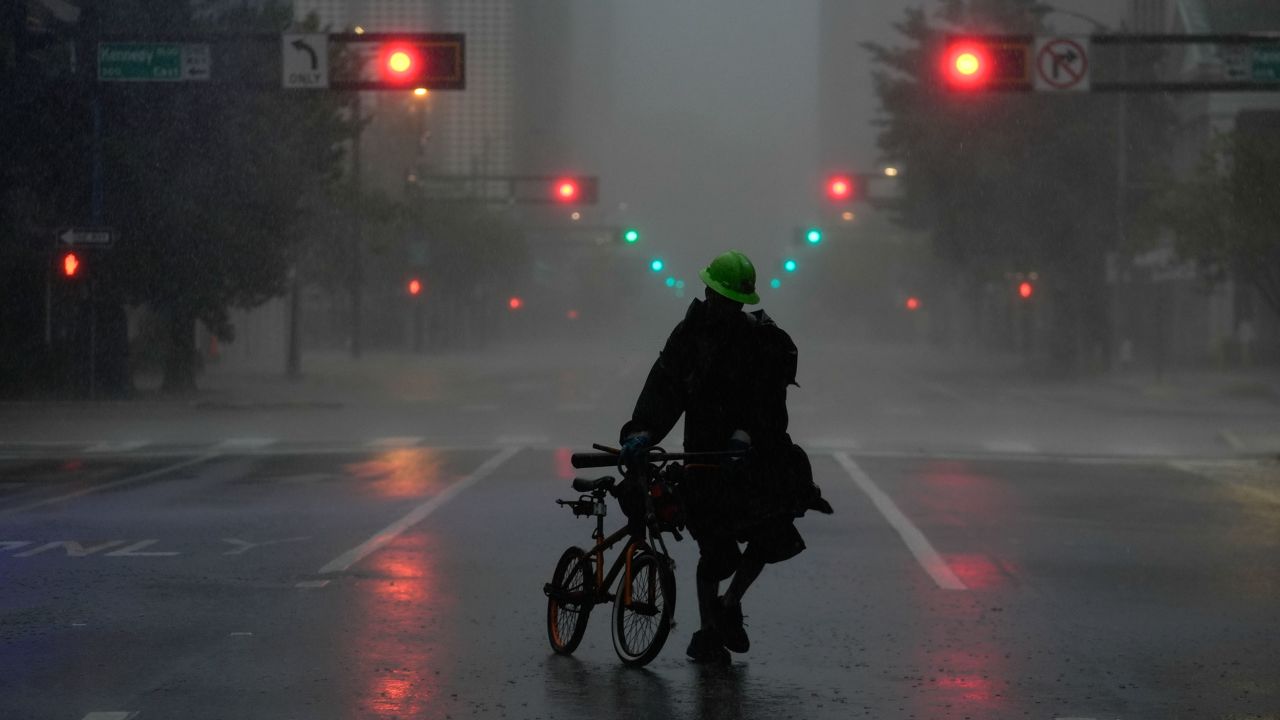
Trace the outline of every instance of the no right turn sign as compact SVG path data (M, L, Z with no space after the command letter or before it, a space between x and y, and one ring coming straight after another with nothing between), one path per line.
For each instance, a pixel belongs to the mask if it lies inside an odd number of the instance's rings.
M1087 92L1090 88L1090 49L1089 38L1085 36L1037 36L1033 50L1033 86L1036 91L1051 92Z

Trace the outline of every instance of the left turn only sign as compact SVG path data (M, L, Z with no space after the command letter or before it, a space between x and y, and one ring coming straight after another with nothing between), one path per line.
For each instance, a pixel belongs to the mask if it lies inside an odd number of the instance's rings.
M329 87L328 36L322 33L291 34L287 33L281 36L282 46L283 88L301 88L324 89Z

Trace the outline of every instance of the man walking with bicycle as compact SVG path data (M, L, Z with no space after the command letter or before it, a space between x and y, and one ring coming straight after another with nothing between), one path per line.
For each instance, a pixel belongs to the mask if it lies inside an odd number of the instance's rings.
M741 451L742 455L716 466L688 465L682 488L689 530L700 547L696 583L701 628L694 633L686 653L698 662L728 661L728 651L742 653L750 649L741 607L742 598L766 565L793 558L806 547L792 520L809 508L830 514L831 509L812 482L803 453L787 435L786 391L795 382L797 351L792 339L761 310L743 313L743 305L759 303L753 265L744 253L732 250L715 258L699 275L706 286L704 299L693 301L684 319L675 327L649 373L630 420L621 429L623 463L642 461L644 450L662 440L684 414L684 447L687 452ZM732 578L724 596L719 595L720 583Z

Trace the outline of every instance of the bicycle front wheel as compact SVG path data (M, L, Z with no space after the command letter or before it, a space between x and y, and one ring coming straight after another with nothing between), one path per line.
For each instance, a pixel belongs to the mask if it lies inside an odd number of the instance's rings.
M590 612L593 607L594 576L590 557L581 548L574 546L565 550L557 564L551 581L544 589L548 597L547 622L548 636L552 649L559 654L571 654L580 643L585 631Z
M669 633L675 606L675 578L667 559L651 552L639 552L632 558L630 570L630 594L626 592L628 579L624 573L613 607L613 640L616 653L625 664L636 666L645 665L654 659L661 650Z

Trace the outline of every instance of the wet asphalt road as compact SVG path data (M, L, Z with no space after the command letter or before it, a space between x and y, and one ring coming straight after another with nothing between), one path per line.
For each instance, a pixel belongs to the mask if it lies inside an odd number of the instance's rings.
M569 452L612 439L653 355L652 347L448 359L369 358L354 377L313 362L303 385L210 375L211 393L194 403L0 403L0 720L318 720L360 718L1035 718L1276 720L1280 715L1280 467L1266 448L1280 436L1280 401L1262 393L1217 395L1192 387L1125 388L1036 383L996 367L963 367L955 356L925 361L892 354L802 344L800 387L790 393L793 435L810 449L818 481L838 512L799 521L809 549L793 560L767 569L744 603L753 648L724 669L691 665L682 653L697 622L692 583L697 551L689 540L672 546L678 565L677 626L660 657L644 671L623 668L613 652L605 608L598 609L574 658L553 656L547 644L542 588L564 546L590 543L590 525L552 503L571 494Z
M690 665L681 654L696 621L692 592L694 547L678 543L678 625L662 655L647 670L624 669L614 657L604 612L594 616L575 658L554 657L547 648L542 589L562 546L589 542L589 524L552 505L572 477L567 448L443 448L410 446L303 454L262 451L155 458L21 458L0 464L1 571L0 702L5 718L264 718L668 717L1275 718L1280 710L1280 498L1267 478L1275 469L1251 462L1115 462L817 454L814 470L838 514L800 521L809 549L789 563L769 568L745 602L753 648L726 669ZM903 519L926 540L927 549L906 540Z

